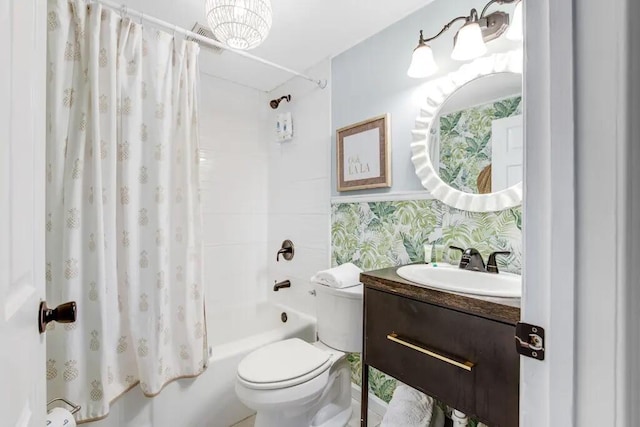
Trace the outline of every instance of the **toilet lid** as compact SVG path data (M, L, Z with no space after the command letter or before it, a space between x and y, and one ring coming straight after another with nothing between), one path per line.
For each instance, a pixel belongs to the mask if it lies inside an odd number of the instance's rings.
M267 345L247 355L240 363L238 367L238 376L244 381L255 384L268 384L288 382L288 386L292 386L291 380L299 379L303 382L310 379L309 373L317 371L319 376L329 365L331 354L315 347L297 338L293 338Z

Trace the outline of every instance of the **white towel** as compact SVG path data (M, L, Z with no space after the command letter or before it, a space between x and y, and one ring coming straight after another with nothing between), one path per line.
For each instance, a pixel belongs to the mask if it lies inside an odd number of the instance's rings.
M313 282L328 286L335 288L344 288L354 286L360 283L359 277L362 270L352 263L346 263L337 267L317 272L310 280Z
M444 415L440 409L434 404L434 400L429 396L404 384L399 384L396 388L383 419L379 427L442 427L444 424Z

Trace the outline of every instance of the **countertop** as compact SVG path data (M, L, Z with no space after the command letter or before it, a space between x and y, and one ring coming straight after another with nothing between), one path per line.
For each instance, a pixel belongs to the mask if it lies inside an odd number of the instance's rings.
M428 303L497 321L514 325L520 321L520 298L507 298L489 297L457 293L424 287L399 277L396 272L399 266L383 269L361 273L360 280L366 287Z

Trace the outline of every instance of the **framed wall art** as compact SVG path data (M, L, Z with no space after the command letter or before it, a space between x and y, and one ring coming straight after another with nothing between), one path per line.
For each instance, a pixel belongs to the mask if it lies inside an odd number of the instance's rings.
M336 145L337 161L336 165L337 187L338 192L386 187L391 187L390 152L390 115L386 114L341 128L336 131Z

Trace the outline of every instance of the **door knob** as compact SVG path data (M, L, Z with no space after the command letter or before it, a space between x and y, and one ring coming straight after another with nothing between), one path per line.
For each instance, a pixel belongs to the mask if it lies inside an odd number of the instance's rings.
M38 321L40 333L44 333L47 324L52 321L55 321L59 323L72 323L76 321L77 313L77 306L75 301L73 301L61 304L54 309L48 308L46 302L42 301L40 304Z

